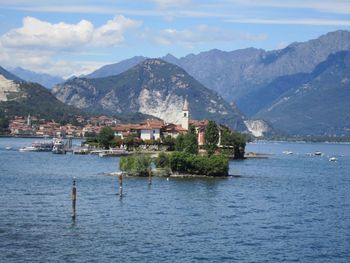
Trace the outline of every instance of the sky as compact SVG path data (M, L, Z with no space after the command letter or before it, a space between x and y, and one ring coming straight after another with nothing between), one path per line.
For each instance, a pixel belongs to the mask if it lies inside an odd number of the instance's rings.
M0 66L7 68L21 67L32 71L65 77L76 75L87 74L104 65L118 62L134 56L161 57L169 53L179 58L192 53L196 54L213 49L228 51L252 47L268 50L281 49L294 42L301 42L316 38L328 32L339 30L350 30L350 0L189 0L79 0L0 0Z

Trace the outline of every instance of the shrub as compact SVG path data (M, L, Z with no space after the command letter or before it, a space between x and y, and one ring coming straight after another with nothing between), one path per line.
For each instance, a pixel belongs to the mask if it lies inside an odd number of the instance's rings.
M215 176L227 176L229 169L229 163L228 158L222 155L204 156L195 155L182 152L175 152L170 155L170 167L173 172L192 174L200 175Z
M130 175L139 176L148 176L148 174L151 164L151 159L149 156L141 154L136 154L138 155L126 156L121 157L120 162L120 170L124 171L130 174Z
M168 155L166 153L162 152L160 153L159 153L158 157L155 158L154 162L156 167L159 168L165 168L170 167L170 159Z
M176 142L175 138L173 138L169 135L167 136L163 139L163 145L166 146L168 151L174 151L175 149L175 140Z
M182 152L184 148L184 135L180 134L176 137L175 144L175 151L177 151Z

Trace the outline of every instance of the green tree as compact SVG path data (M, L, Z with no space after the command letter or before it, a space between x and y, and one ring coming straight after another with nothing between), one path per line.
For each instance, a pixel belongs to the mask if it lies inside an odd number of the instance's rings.
M236 132L232 132L227 128L223 130L221 140L221 144L223 147L223 151L224 153L232 156L233 155L235 159L243 159L244 157L246 142L246 140L244 136Z
M174 151L175 149L175 147L176 139L171 137L169 134L168 136L166 136L163 140L163 145L165 145L166 146L168 151Z
M99 134L97 139L99 144L106 149L108 149L112 143L112 141L114 138L114 132L111 127L106 127L102 128Z
M184 135L180 134L176 137L175 146L175 151L177 151L182 152L184 149Z
M5 117L0 117L0 133L7 131L9 126L9 119Z
M198 154L198 141L196 132L195 127L191 125L187 134L184 135L183 144L183 151L190 154Z
M231 135L233 136L234 144L234 158L237 159L244 159L245 150L246 142L245 137L240 134L236 132L235 132Z
M205 142L204 146L207 151L208 155L210 156L214 154L217 148L217 145L219 141L219 133L217 124L213 121L209 121L207 127L206 125L204 137Z
M125 156L121 157L120 160L120 170L124 171L130 174L130 175L139 176L148 176L149 168L150 170L152 160L149 156L142 154L135 154L137 155Z

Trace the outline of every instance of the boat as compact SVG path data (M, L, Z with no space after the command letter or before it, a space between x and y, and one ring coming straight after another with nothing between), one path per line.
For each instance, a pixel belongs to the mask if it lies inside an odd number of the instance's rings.
M66 153L65 144L63 140L64 139L58 138L54 138L53 140L53 144L52 153L57 154L64 154Z
M336 160L336 157L332 157L328 159L330 160L328 161L336 162L337 158Z
M21 152L37 152L40 150L36 147L32 146L29 146L21 148L18 150Z
M49 141L50 142L36 142L32 143L32 146L37 148L39 150L37 151L48 152L52 151L53 146L53 142Z
M284 154L288 155L292 155L294 153L291 151L283 151Z
M19 149L20 152L47 152L52 151L53 147L53 143L51 142L33 142L31 146L27 146Z
M12 147L8 146L4 148L7 150L12 150Z
M316 156L322 156L322 152L318 151L317 151L313 154Z

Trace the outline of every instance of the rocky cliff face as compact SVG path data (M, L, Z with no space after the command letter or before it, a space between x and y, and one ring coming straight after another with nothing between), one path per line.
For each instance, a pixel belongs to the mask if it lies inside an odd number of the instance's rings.
M130 112L140 112L146 114L150 114L163 119L168 122L172 122L179 123L182 108L185 96L187 97L190 104L191 119L212 119L227 125L233 128L241 131L246 129L242 116L236 109L215 93L209 90L189 75L183 69L159 59L149 59L119 75L102 78L90 79L81 79L77 78L55 87L52 92L58 99L67 104L97 112L112 114L126 114Z
M269 134L272 130L271 126L265 121L263 120L255 120L251 119L253 120L245 120L244 122L249 132L251 132L252 135L256 137L263 137Z
M20 91L19 84L16 83L12 80L10 80L6 78L2 75L0 75L0 102L3 101L7 101L15 98L16 96Z

